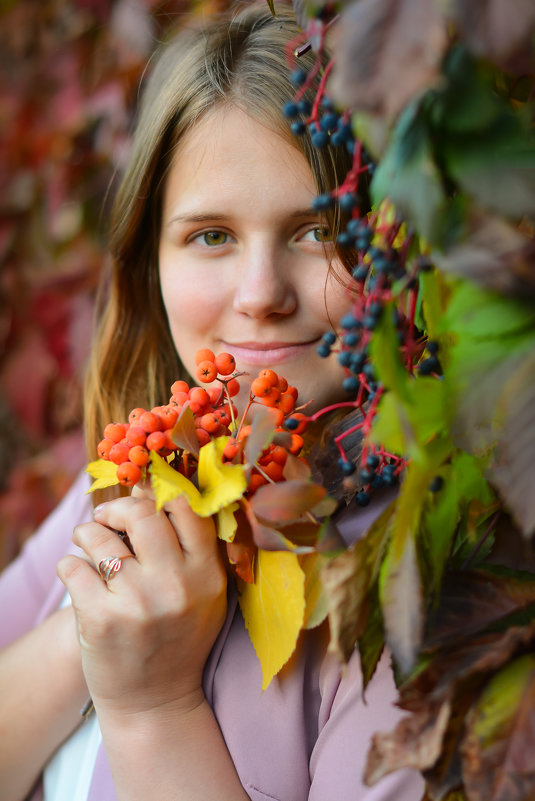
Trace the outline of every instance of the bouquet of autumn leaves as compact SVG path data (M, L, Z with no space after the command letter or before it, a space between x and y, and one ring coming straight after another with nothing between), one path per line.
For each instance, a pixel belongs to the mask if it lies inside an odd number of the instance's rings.
M134 408L127 423L108 423L98 446L99 459L88 464L87 471L95 480L89 492L118 484L130 486L150 480L158 511L171 499L183 494L194 512L203 517L214 516L219 537L224 543L230 568L236 576L241 612L262 668L263 690L292 655L301 629L317 626L327 614L319 576L318 554L315 547L336 504L323 487L311 481L311 470L302 453L307 416L296 409L298 391L271 369L262 369L251 384L249 402L240 419L232 399L240 389L234 356L203 349L196 354L197 378L204 386L189 386L184 380L173 383L169 403L149 410Z

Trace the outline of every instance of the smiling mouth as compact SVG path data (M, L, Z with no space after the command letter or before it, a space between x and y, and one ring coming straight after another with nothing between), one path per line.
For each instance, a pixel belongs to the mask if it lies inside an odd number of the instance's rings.
M303 355L305 351L316 345L319 340L319 337L306 342L291 343L283 342L256 342L224 343L226 348L235 356L239 367L240 363L258 366L267 366L284 362Z

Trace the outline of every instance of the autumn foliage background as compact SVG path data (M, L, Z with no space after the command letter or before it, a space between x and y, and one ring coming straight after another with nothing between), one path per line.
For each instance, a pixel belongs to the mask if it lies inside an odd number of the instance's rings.
M181 12L192 7L190 0L8 0L0 5L0 284L0 568L10 561L43 518L54 508L85 461L81 428L81 381L89 346L95 288L105 257L107 200L115 173L126 156L140 78L158 40ZM211 12L211 3L202 3L203 14Z

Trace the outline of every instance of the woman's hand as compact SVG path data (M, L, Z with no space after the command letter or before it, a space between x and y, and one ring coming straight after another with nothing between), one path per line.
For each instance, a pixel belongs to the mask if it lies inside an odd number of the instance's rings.
M226 576L219 554L215 527L211 518L201 518L192 512L184 498L178 498L157 514L154 499L142 494L109 502L96 509L95 522L81 525L74 530L73 541L82 548L89 560L69 555L58 564L58 574L70 593L76 616L82 652L82 662L87 684L96 708L114 714L133 714L158 709L185 711L203 702L202 677L204 665L225 618L226 610ZM97 569L101 559L112 556L128 556L130 551L114 530L125 531L128 535L136 557L123 560L120 571L105 584Z

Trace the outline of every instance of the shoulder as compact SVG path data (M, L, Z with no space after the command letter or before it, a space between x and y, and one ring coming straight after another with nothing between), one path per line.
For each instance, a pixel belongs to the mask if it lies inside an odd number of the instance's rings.
M28 540L19 556L6 568L0 577L0 607L10 610L10 614L5 616L0 632L0 644L8 642L33 626L42 615L45 604L54 592L58 594L58 601L62 595L62 586L56 574L56 565L60 558L68 552L74 550L72 539L73 528L78 524L91 519L91 503L86 493L89 486L88 474L81 472L61 502Z

